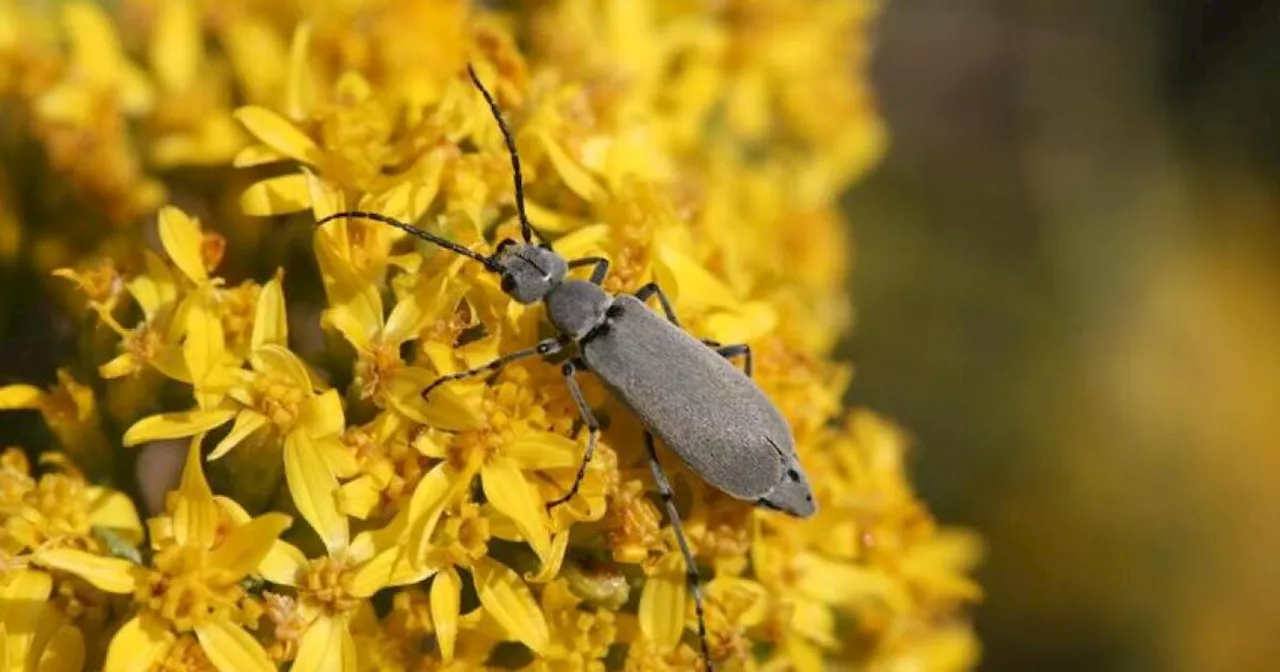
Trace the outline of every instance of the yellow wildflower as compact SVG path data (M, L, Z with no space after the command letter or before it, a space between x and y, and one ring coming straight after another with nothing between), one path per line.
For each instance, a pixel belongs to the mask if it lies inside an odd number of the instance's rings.
M243 629L256 624L258 610L239 582L273 554L278 554L276 537L291 524L288 516L272 513L250 520L214 497L204 477L200 456L201 434L192 440L180 488L170 496L165 516L148 522L152 530L165 529L172 535L153 539L154 554L149 568L138 568L71 550L37 553L36 558L76 575L107 592L133 595L138 612L113 636L104 667L109 671L133 669L193 655L178 643L184 635L194 634L206 659L219 671L274 669L261 645Z
M60 664L76 670L85 658L83 631L100 637L109 612L97 597L96 588L61 570L60 562L68 551L85 556L136 555L143 531L131 501L124 494L88 484L83 476L58 455L47 454L43 461L62 468L34 478L23 452L10 447L0 457L0 483L3 490L0 509L0 603L8 607L0 619L4 632L4 644L11 661L24 661L30 667ZM98 561L121 566L129 563L102 558Z
M848 325L846 232L838 197L882 153L886 137L864 74L873 1L675 3L652 0L553 0L496 11L466 0L358 0L311 3L176 0L72 1L43 6L0 1L0 113L19 122L0 141L7 157L38 147L45 162L31 171L36 193L16 199L19 171L5 167L0 255L27 277L54 277L85 319L77 354L50 389L4 381L0 409L40 411L65 461L33 433L31 453L58 467L36 476L15 450L0 456L0 660L28 669L297 670L692 670L706 663L737 670L958 669L973 666L978 651L965 611L981 594L969 575L982 548L971 534L939 527L911 488L902 464L903 440L887 422L843 407L852 369L831 355ZM465 70L468 62L492 89L523 161L521 180L538 238L568 258L603 257L611 263L604 288L620 294L657 281L669 295L683 327L698 338L750 345L754 378L788 421L821 509L814 521L789 519L714 491L669 453L662 459L700 576L711 661L701 661L694 601L683 556L653 486L638 420L587 371L580 378L585 403L601 424L596 453L574 498L548 510L573 483L590 436L557 366L531 360L465 380L449 378L550 337L542 307L515 304L489 269L375 221L318 219L354 208L399 218L485 256L516 235L509 149ZM123 492L169 490L155 456L190 436L180 481L143 531ZM282 541L290 516L306 521ZM123 448L146 443L147 460Z

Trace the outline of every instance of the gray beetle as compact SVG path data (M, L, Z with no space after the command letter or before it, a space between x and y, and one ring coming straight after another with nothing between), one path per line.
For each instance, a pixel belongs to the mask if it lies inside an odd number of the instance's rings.
M599 256L567 261L547 244L533 244L533 228L526 215L521 168L512 136L492 96L469 65L470 77L483 96L501 130L512 162L516 207L524 243L504 239L489 257L385 215L361 211L337 212L318 221L317 226L339 218L363 218L396 227L416 237L476 261L500 276L502 291L521 304L543 303L548 319L558 335L474 369L442 376L422 391L424 397L447 381L494 373L510 362L531 357L549 358L574 347L578 355L561 364L566 384L590 435L574 482L563 496L547 504L549 509L570 500L577 492L594 453L600 429L574 376L584 370L595 374L618 400L630 409L643 424L650 468L684 558L695 603L703 658L711 669L698 569L688 545L670 487L654 448L654 434L694 472L711 486L735 498L799 517L810 517L817 511L809 483L796 455L792 433L778 410L751 379L752 364L750 347L697 340L682 329L665 293L653 282L631 295L610 295L601 288L610 263ZM570 269L592 266L590 280L566 279ZM645 304L655 294L665 314L665 320ZM730 364L728 357L744 357L743 371Z

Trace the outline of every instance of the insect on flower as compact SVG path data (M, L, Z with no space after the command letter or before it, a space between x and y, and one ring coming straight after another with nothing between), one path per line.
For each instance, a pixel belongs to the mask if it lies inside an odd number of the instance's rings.
M590 435L574 482L564 495L548 504L549 509L574 498L592 458L600 429L574 376L581 371L593 372L617 399L627 406L645 426L648 460L665 510L675 531L694 598L703 658L711 666L699 574L675 505L672 490L655 452L653 437L658 436L704 481L730 496L801 518L817 512L809 482L797 458L790 428L777 409L751 380L751 349L745 344L728 345L698 340L683 331L665 293L657 283L649 283L632 295L610 295L601 288L610 264L603 256L566 260L547 243L534 244L532 226L526 214L521 169L514 141L493 97L469 65L468 74L485 99L502 132L511 159L517 209L523 241L503 240L489 257L385 215L361 211L337 212L318 221L317 226L339 218L364 218L399 228L421 239L474 260L500 276L502 291L520 304L542 303L558 335L475 368L440 377L423 391L424 397L448 381L494 373L513 361L534 357L550 358L567 352L577 352L560 366L566 385ZM566 279L570 269L591 267L590 280ZM656 295L666 319L649 309L645 302ZM727 358L744 357L744 372L733 366Z

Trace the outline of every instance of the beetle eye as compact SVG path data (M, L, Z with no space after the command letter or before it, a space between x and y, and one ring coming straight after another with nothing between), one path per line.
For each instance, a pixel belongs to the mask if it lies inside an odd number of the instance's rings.
M505 273L501 278L500 283L500 287L503 292L507 294L510 294L514 292L516 288L516 282L513 276Z

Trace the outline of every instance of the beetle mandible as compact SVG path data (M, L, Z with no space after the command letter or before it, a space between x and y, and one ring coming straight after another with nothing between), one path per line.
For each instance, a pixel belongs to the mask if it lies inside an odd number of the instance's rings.
M799 517L811 517L817 510L809 483L795 453L793 436L783 416L752 380L751 349L744 344L726 346L696 339L682 329L668 298L657 283L649 283L631 295L612 295L601 289L610 264L606 258L590 257L568 261L546 244L534 244L532 226L526 214L521 167L512 135L492 96L469 64L468 74L484 98L501 131L510 156L522 242L503 240L489 257L385 215L362 211L341 211L318 220L317 226L339 218L361 218L386 224L479 263L500 276L502 292L523 305L541 303L558 335L525 349L506 354L481 367L442 376L422 391L424 398L442 383L496 372L510 362L531 357L549 358L573 347L578 355L561 364L566 385L590 435L573 483L564 495L547 504L548 509L568 501L577 493L593 455L600 429L575 378L579 371L591 372L643 423L648 460L666 513L671 522L687 569L687 577L694 597L703 659L710 668L700 577L675 505L672 489L658 461L653 439L655 434L709 485L733 497ZM570 269L592 266L589 280L569 279ZM645 302L656 295L665 316L652 312ZM730 364L728 357L744 357L743 371Z

